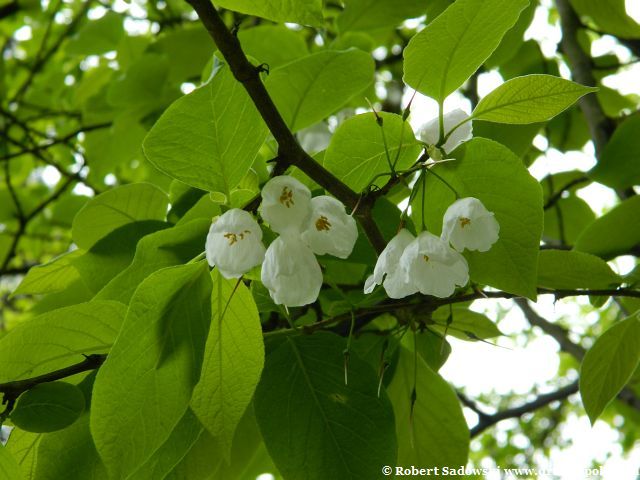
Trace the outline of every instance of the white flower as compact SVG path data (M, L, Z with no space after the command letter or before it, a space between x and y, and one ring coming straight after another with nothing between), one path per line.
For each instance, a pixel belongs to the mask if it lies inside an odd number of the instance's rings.
M500 227L493 213L487 210L480 200L472 197L468 197L457 200L449 206L444 215L443 223L442 238L450 243L456 250L461 251L465 249L487 252L498 239Z
M209 265L217 267L224 278L238 278L263 261L265 254L265 248L262 242L262 232L258 224L248 212L235 208L227 211L212 223L205 244L206 257Z
M442 298L451 296L454 292L456 286L464 286L469 280L467 263L464 257L448 245L443 239L428 232L424 231L406 247L400 259L400 268L404 270L408 278L421 293Z
M380 255L376 263L373 275L366 280L364 291L366 294L371 293L376 285L383 284L385 290L390 298L403 298L417 292L417 288L413 284L407 275L407 272L400 268L399 262L405 248L414 241L415 237L406 229L402 229L398 233L387 245Z
M296 238L280 236L273 241L267 250L261 273L261 281L267 287L273 300L277 304L282 304L290 307L307 305L314 302L318 297L323 281L321 269L312 251L303 242Z
M262 198L260 209L261 216L270 226L273 231L282 234L299 234L307 222L311 212L310 202L311 194L308 188L299 181L291 176L284 175L274 177L265 184L261 192Z
M441 148L448 153L452 151L463 142L472 139L472 122L468 121L455 130L449 137ZM438 117L420 126L417 131L417 135L419 139L428 145L436 145L440 136L439 122ZM445 114L443 119L445 133L449 132L451 129L469 117L462 109L456 109Z
M358 235L357 226L354 218L346 214L344 204L332 197L325 195L311 198L311 205L312 213L306 229L302 234L302 239L312 250L317 255L329 254L341 258L346 258L351 254Z

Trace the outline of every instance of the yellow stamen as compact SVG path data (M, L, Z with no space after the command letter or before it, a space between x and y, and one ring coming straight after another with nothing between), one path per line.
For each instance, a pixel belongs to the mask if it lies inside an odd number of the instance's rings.
M294 206L293 194L292 190L290 190L287 186L283 186L282 192L279 198L280 203L284 205L285 207L290 208L293 204Z
M316 222L315 221L315 226L318 231L322 231L323 230L329 231L331 227L331 224L328 220L328 218L324 216L320 216Z
M463 228L467 225L470 225L471 223L471 219L464 217L460 217L459 220L461 227L462 228Z
M225 238L229 241L229 245L232 245L238 242L238 238L239 236L239 240L244 240L245 236L246 235L252 233L248 230L243 230L245 231L235 234L237 233L229 232L224 234L224 238Z
M423 257L426 263L427 262L430 260L429 256L425 255L423 255Z

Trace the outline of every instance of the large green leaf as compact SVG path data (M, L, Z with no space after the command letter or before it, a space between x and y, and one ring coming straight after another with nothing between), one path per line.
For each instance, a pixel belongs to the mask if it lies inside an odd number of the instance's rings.
M58 480L62 478L77 479L107 480L107 472L96 450L89 428L89 415L87 411L75 423L66 429L44 435L40 440L37 451L35 480Z
M640 113L626 119L616 130L602 152L597 164L589 173L590 177L597 181L613 188L618 188L622 189L640 184L640 141Z
M240 281L223 279L217 269L213 271L212 312L212 323L206 343L205 355L200 380L194 390L191 407L210 433L218 439L225 454L229 454L236 427L252 397L259 380L264 362L264 349L260 319L256 305L250 292Z
M562 241L567 244L572 245L584 229L595 220L596 216L586 201L574 194L572 194L564 198L560 198L551 208L544 210L544 221L543 240L548 241Z
M408 122L403 121L401 116L390 113L382 112L378 114L383 122L382 127L379 126L373 113L365 113L351 118L342 123L333 136L324 156L324 166L355 191L362 191L377 175L390 172L389 162L395 166L394 170L403 170L412 165L417 159L421 149ZM382 176L374 183L381 186L389 180L388 176Z
M449 384L429 367L421 357L401 347L398 367L388 390L395 412L396 433L398 440L398 464L403 466L414 465L422 467L452 467L457 468L461 465L466 465L469 451L469 430L463 415L461 406L455 393ZM410 418L412 391L415 385L416 401L413 407L413 419ZM415 376L415 368L419 369Z
M202 219L153 233L142 238L136 248L135 255L130 265L116 276L96 295L96 299L113 300L128 303L137 287L147 276L160 269L185 263L203 251L210 221Z
M529 173L520 159L504 146L486 139L476 138L451 153L456 160L436 166L438 174L451 184L461 196L479 198L488 210L494 212L500 227L499 241L487 252L465 252L464 256L468 259L471 279L515 294L535 298L536 292L538 253L543 221L542 193L540 185ZM428 229L437 234L441 233L443 215L449 205L455 201L455 196L443 182L433 175L427 175L424 209L421 204L421 192L416 193L413 208L414 221L418 224L423 210Z
M87 250L111 232L124 225L138 221L153 220L164 220L166 216L168 201L166 194L152 184L142 183L121 186L111 189L92 199L79 211L73 221L72 234L74 242L80 247Z
M73 39L66 44L66 52L73 54L82 55L101 54L116 49L121 38L125 32L123 24L123 16L113 11L108 11L105 15L84 25Z
M285 478L302 479L325 479L384 478L381 471L382 466L396 464L396 440L391 406L384 391L377 397L377 381L373 368L352 354L349 363L349 385L345 386L343 360L344 339L329 333L317 333L310 336L288 336L272 351L268 353L264 371L255 396L256 417L268 450L275 464Z
M497 47L505 33L515 24L521 12L528 4L530 0L458 0L420 32L413 37L404 51L404 81L414 89L441 102L461 85L478 69Z
M495 323L483 314L470 310L465 307L454 307L450 310L447 306L437 309L432 315L432 321L435 323L429 327L442 334L446 333L457 338L464 340L474 340L491 338L503 335Z
M601 288L610 288L620 284L621 280L608 264L599 257L578 251L556 250L542 250L538 259L538 286L556 289L565 289L588 288L596 289Z
M237 11L242 13L261 17L278 22L291 22L306 25L319 26L323 26L322 0L272 0L266 1L244 0L218 0L215 5Z
M634 247L640 243L640 196L635 196L624 201L586 227L576 240L574 249L593 254L605 259L609 259L627 253Z
M189 185L211 191L230 192L241 180L249 169L267 135L267 129L256 108L241 83L236 80L228 67L223 64L209 82L175 101L163 114L145 138L143 148L146 156L159 170Z
M278 109L288 126L295 132L311 125L334 113L373 82L374 61L368 53L355 49L343 51L325 50L306 56L273 70L265 82L266 86Z
M580 369L580 391L584 407L593 425L604 409L615 397L629 380L640 362L640 318L636 314L610 327L594 344L586 353Z
M640 25L627 14L625 0L571 0L571 3L578 13L590 17L604 31L623 38L640 38Z
M65 428L75 422L83 412L85 407L85 399L83 393L77 386L64 382L48 382L38 384L24 393L19 397L15 407L11 414L11 420L17 427L27 431L39 433L51 432Z
M46 263L31 268L18 287L11 295L28 294L40 294L56 292L64 289L79 278L79 273L73 265L71 261L84 253L80 250L76 250L71 252L63 254Z
M19 478L20 473L19 466L17 462L13 456L6 447L0 445L0 476L5 479L15 479Z
M211 314L210 296L211 282L206 263L200 262L161 270L149 276L137 289L132 299L122 330L105 363L100 369L95 381L91 411L91 430L98 450L111 476L124 479L147 461L169 436L187 409L193 388L198 381Z
M238 32L238 39L240 40L243 50L247 55L256 59L261 62L268 64L270 68L274 68L304 56L308 55L308 48L305 42L304 37L301 33L280 25L260 25L253 28L243 29Z
M548 75L527 75L509 80L495 89L483 98L474 109L471 117L478 120L483 120L500 123L517 124L525 124L541 122L549 120L566 109L585 94L596 91L596 88L586 87L559 77Z
M384 0L350 0L345 3L345 7L341 14L337 17L337 26L341 32L371 30L398 25L408 18L418 17L424 14L427 8L424 1L420 0L396 0L392 1Z
M28 432L18 429L14 429L11 433L9 440L5 448L9 451L18 464L20 472L19 479L24 480L34 480L36 469L37 451L44 434ZM17 477L11 477L12 479Z
M126 307L120 303L94 301L55 310L19 324L0 340L0 382L6 382L40 375L81 362L84 355L103 353L108 352L117 335L126 312Z

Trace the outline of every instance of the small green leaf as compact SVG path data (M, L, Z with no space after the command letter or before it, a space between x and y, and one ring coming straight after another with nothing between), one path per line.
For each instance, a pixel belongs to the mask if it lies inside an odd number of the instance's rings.
M236 427L252 397L259 380L264 362L264 348L261 324L256 305L249 290L238 280L226 280L215 269L212 274L213 280L212 301L212 323L207 340L203 365L200 380L194 389L191 406L195 413L210 433L218 439L225 455L229 456Z
M340 125L333 136L324 156L324 166L355 191L361 191L378 175L390 171L389 163L394 166L394 170L398 171L410 167L418 158L421 148L421 144L417 142L412 129L408 122L403 121L401 116L381 111L378 115L382 120L382 129L378 124L374 113L364 113L348 119ZM382 186L389 180L389 176L383 176L378 178L375 184Z
M349 385L344 384L344 339L333 334L321 332L309 335L287 337L267 355L265 367L254 399L256 417L268 450L276 466L285 478L304 478L309 480L355 478L380 478L382 466L396 464L396 440L391 406L384 391L377 397L378 379L369 365L352 354L349 363Z
M117 228L136 221L151 220L164 220L166 216L168 201L166 194L152 184L142 183L137 183L117 187L107 191L90 200L78 213L74 219L72 229L73 241L81 248L88 250L98 241Z
M640 25L632 18L627 13L625 0L571 0L572 5L580 15L587 16L594 20L595 22L603 31L622 38L640 38Z
M425 13L426 6L424 2L413 0L396 0L392 1L384 0L350 0L345 3L345 8L337 18L337 25L340 32L373 30L397 25L402 23L405 19L419 17Z
M246 14L265 18L277 22L291 22L305 25L318 26L322 26L324 22L322 10L323 6L322 0L271 0L267 1L243 0L218 0L215 5Z
M586 87L562 78L549 75L527 75L509 80L498 87L487 95L478 103L471 116L475 119L500 123L517 124L525 124L541 122L549 120L569 107L584 95L597 90L596 88Z
M249 169L267 135L266 126L242 84L235 79L228 66L222 65L209 82L177 100L166 110L147 135L143 144L145 156L162 172L187 184L208 191L230 192L242 179Z
M621 281L620 277L613 271L609 265L599 257L578 251L556 250L541 250L538 260L538 286L555 289L575 289L579 288L604 289L619 285Z
M485 61L497 47L505 33L515 24L521 12L528 4L530 0L458 0L448 8L424 29L413 37L404 51L404 81L410 86L420 92L441 102L450 94L463 84Z
M627 118L616 130L602 152L597 164L588 174L591 178L610 187L622 189L640 184L640 141L640 115L636 114Z
M288 126L294 132L314 124L338 110L373 82L374 62L370 54L356 49L343 51L325 50L306 56L273 70L269 75L265 84L273 100Z
M461 406L455 393L449 384L426 364L421 355L417 357L417 374L414 378L415 354L401 347L399 362L394 376L388 390L394 408L396 429L398 441L398 465L420 465L420 467L446 467L456 468L467 463L469 448L469 430L463 415ZM413 407L413 420L410 419L412 391L415 377L416 401Z
M640 361L640 318L636 314L612 326L603 334L598 339L585 355L580 370L580 392L585 409L593 425L604 409L615 397L631 378Z
M23 294L40 294L56 292L63 290L80 277L79 273L73 265L72 260L80 256L83 252L80 249L75 251L63 254L44 264L31 268L18 287L12 294L13 296Z
M450 312L448 307L442 307L433 312L432 319L435 324L430 327L442 334L446 333L459 339L471 341L492 338L503 335L494 322L482 314L471 310L465 307L454 307L452 310L452 316L449 323L448 319Z
M461 196L479 198L488 210L493 212L500 226L499 241L487 252L463 252L469 263L471 280L531 298L536 298L537 262L543 219L542 190L538 182L531 176L521 160L505 147L487 139L475 138L454 151L452 155L456 160L436 166L436 172L453 186ZM441 180L432 175L427 175L424 208L422 206L422 194L418 192L412 205L414 222L419 223L423 209L428 229L435 234L441 233L443 214L455 200L454 194Z
M198 381L211 315L211 281L205 261L181 266L166 268L152 274L139 286L131 300L128 312L120 334L106 361L100 369L95 381L91 411L91 431L98 451L112 477L125 478L144 464L167 439L188 408L193 388Z
M606 260L627 253L640 242L640 196L635 196L624 201L586 227L576 240L574 249L596 255Z
M67 43L65 48L68 53L80 55L102 54L116 49L125 31L123 24L124 17L120 14L113 11L107 11L107 13L99 19L88 22L79 30L77 35Z
M24 393L19 397L15 407L11 414L11 420L17 427L30 432L39 433L51 432L62 429L74 423L84 411L85 401L82 391L74 385L64 382L49 382L39 384Z

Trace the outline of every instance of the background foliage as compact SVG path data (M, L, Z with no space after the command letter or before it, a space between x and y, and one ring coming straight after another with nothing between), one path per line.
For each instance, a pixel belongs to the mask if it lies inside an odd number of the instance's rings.
M640 58L640 25L626 14L624 1L558 0L554 3L525 0L270 1L220 0L215 9L205 0L129 1L7 0L0 4L0 386L5 407L1 423L14 428L0 454L2 478L244 479L268 472L279 478L380 478L382 466L546 466L549 452L565 443L562 426L577 414L615 426L621 452L633 452L638 434L640 335L637 257L640 253L638 98L610 87L607 78L623 73ZM255 270L237 284L210 270L201 256L211 219L231 206L256 211L260 186L271 176L287 172L342 201L359 220L360 238L348 260L320 257L325 284L316 304L286 311L273 303ZM455 198L450 188L482 200L501 223L500 241L488 253L468 253L472 283L445 300L418 295L393 302L380 291L365 297L361 288L386 242L397 232L404 207L411 206L407 227L439 232L444 211ZM438 373L454 346L484 341L522 350L542 335L558 343L559 367L552 384L532 387L525 395L492 391L473 398ZM415 182L429 156L414 132L424 100L413 91L433 98L443 114L447 96L467 103L476 137L450 154L457 160L436 165L423 182ZM535 15L562 29L560 43L552 50L526 35ZM555 152L559 163L577 151L589 152L595 166L582 169L556 167L540 175L540 160ZM547 295L574 308L575 317L546 320L532 302ZM500 332L514 308L522 312L528 326L508 339ZM480 96L483 75L498 75L505 82ZM609 40L610 53L592 55L594 43ZM604 212L589 195L615 198ZM486 384L497 381L500 372L487 372Z

